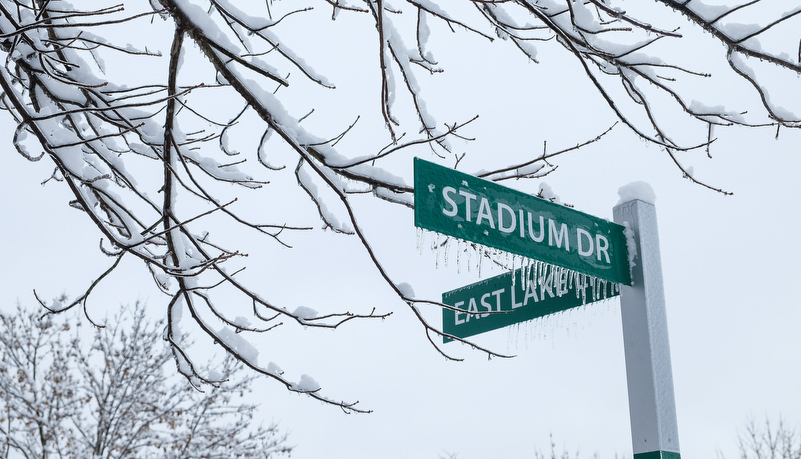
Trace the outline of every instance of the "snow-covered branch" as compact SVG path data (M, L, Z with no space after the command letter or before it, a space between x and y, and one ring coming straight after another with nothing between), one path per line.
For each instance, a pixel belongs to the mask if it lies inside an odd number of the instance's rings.
M470 44L503 47L547 70L543 47L564 54L573 67L572 80L582 79L608 108L609 122L664 150L684 176L713 190L679 161L677 153L710 147L714 141L712 126L801 128L801 106L792 85L801 69L797 40L801 7L789 5L776 13L760 0L734 7L662 0L656 5L630 4L627 12L614 0L534 0L435 2L426 0L280 3L221 0L152 0L149 5L116 3L93 9L40 0L0 0L1 106L18 125L11 143L26 160L50 159L56 169L48 181L61 182L71 195L69 204L83 212L99 230L101 252L112 258L110 266L75 299L36 297L53 313L85 305L99 283L113 275L122 260L139 260L165 295L168 335L179 370L195 383L214 380L197 365L182 332L189 324L248 367L296 391L355 412L361 409L324 394L310 376L292 381L274 367L259 365L250 340L286 323L310 330L338 328L357 320L385 319L393 312L378 307L359 312L340 305L322 312L283 300L247 274L257 256L279 259L305 235L328 230L358 241L363 259L422 325L429 340L442 334L422 313L420 305L438 303L410 296L392 274L393 261L380 257L357 203L365 195L408 208L414 206L409 176L411 157L420 155L457 165L467 156L482 164L481 177L496 181L542 177L557 170L559 157L604 140L608 130L564 143L561 149L527 150L499 165L496 157L469 149L478 113L464 113L446 123L437 122L437 92L430 83L449 70L438 36L459 33L467 48L452 53L482 67L482 56L469 49ZM369 74L373 82L348 93L316 65L313 44L350 36L357 29L370 52L350 54L342 45L331 61L343 68ZM355 19L336 36L317 36L319 3L334 9L331 19ZM484 82L464 74L464 98L481 97L483 85L507 85L504 69L498 69L498 77ZM342 109L361 97L374 101L366 112L343 115ZM298 192L297 206L273 198ZM519 91L551 91L555 89L526 83ZM699 60L685 50L691 46L707 53ZM699 127L700 137L689 134L684 122ZM576 121L587 115L572 102ZM719 91L729 83L739 85L737 91ZM528 132L509 133L530 140Z

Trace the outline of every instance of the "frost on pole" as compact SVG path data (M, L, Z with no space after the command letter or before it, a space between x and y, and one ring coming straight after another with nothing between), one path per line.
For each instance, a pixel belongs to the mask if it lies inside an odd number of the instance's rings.
M621 287L621 314L623 333L634 459L679 459L679 445L664 291L655 206L641 199L633 199L616 205L613 210L614 220L630 229L636 249L636 258L633 263L632 276L633 285ZM629 192L621 191L621 199Z

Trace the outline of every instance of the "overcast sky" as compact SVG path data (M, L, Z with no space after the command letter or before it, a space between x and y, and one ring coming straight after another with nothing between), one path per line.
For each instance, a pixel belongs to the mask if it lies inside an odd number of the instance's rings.
M350 324L336 331L288 329L255 340L265 361L276 361L291 375L311 374L331 397L354 401L375 413L351 416L265 380L253 394L266 421L275 420L290 433L294 459L332 458L433 458L452 453L463 459L531 457L533 450L547 450L550 433L558 445L587 458L596 451L603 458L632 454L619 306L616 299L475 337L477 343L516 358L489 360L481 353L452 342L444 347L466 361L448 362L426 341L422 327L369 266L356 239L318 231L272 265L251 275L263 276L266 284L292 285L292 290L275 295L315 307L332 302L351 310L393 312L391 318ZM750 416L780 418L801 429L800 358L801 299L794 289L801 275L801 241L797 241L801 134L783 130L775 140L775 129L718 129L710 160L701 150L685 157L699 179L735 193L727 197L688 182L659 148L649 147L619 125L600 142L555 160L560 169L543 179L563 201L599 217L611 219L618 188L637 179L650 183L656 194L681 449L684 457L736 457L736 436ZM0 284L0 309L10 311L17 301L33 307L32 288L51 298L64 291L75 295L110 262L97 249L99 234L88 219L66 205L70 199L63 184L39 185L53 170L47 159L30 164L11 149L8 117L1 133L6 142L4 167L0 169L3 221L0 232L5 257ZM590 138L615 122L612 114L580 79L573 81L547 67L518 61L499 72L494 60L475 79L490 82L501 72L504 84L470 85L446 93L428 104L431 111L481 113L463 172L482 168L481 155L541 150L543 141L556 150ZM484 267L480 273L430 250L431 235L420 251L410 209L360 200L364 226L395 279L411 283L418 297L438 298L441 293L502 272ZM157 317L166 302L142 267L130 262L99 289L89 308L100 315L107 305L146 300ZM541 181L507 183L516 188L535 194ZM432 308L425 315L437 325L440 312ZM411 178L411 161L398 174Z

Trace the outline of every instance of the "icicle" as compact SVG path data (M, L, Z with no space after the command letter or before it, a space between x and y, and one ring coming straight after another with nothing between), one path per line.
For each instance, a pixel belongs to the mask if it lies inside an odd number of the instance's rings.
M576 298L578 299L580 296L580 281L579 276L574 274L574 278L572 284L575 291Z
M573 278L573 282L572 285L574 289L576 298L580 298L580 278L579 276L574 274Z
M585 305L587 302L587 288L589 287L588 282L589 284L589 276L585 274L581 274L582 280L582 305Z
M482 267L484 256L484 251L482 246L478 245L477 244L476 248L478 259L478 263L477 270L479 278L481 277L482 273Z
M440 236L442 236L438 233L434 233L436 234L432 247L432 251L434 251L435 257L435 268L439 270L440 260Z
M526 257L521 263L521 282L524 293L528 287L529 278L530 270L530 265L529 261Z
M576 287L576 298L582 300L582 304L586 303L585 302L585 298L584 283L586 280L582 274L579 274L575 277L577 278Z
M512 264L511 268L512 274L512 289L516 288L516 283L518 275L516 265L517 265L517 261L519 257L518 255L513 255L512 258ZM522 276L522 262L520 265L520 276ZM522 280L521 278L521 282L522 284Z
M528 278L529 282L535 282L536 284L536 269L539 263L535 260L530 260L529 270L527 278Z
M542 266L542 262L538 261L537 260L536 265L534 280L535 278L538 285L542 285L543 281Z
M528 260L529 263L527 264L526 269L526 284L525 288L528 288L528 283L533 281L532 277L533 277L534 266L535 266L532 260Z
M594 298L595 301L599 301L605 298L605 296L602 292L601 279L597 278L594 278L595 286L595 290L596 294Z
M468 273L469 273L471 269L470 265L471 259L471 255L470 250L471 246L469 241L463 241L462 256L464 257L463 266L465 266Z
M416 231L417 240L416 245L419 254L423 255L423 250L425 238L425 232L426 231L421 228L417 228Z
M457 241L456 265L457 263L457 274L461 274L461 257L463 242L460 238Z
M587 301L592 302L594 297L593 294L593 290L594 286L593 285L594 278L591 276L587 275L585 278L585 293L586 301L582 304L586 304Z
M531 272L534 270L535 262L529 258L527 261L526 266L526 283L525 288L528 288L528 283L533 281Z
M542 267L540 263L538 263L536 275L537 284L541 286L544 285L545 281L545 274Z
M564 268L559 267L552 268L553 285L555 292L555 296L559 297L563 296L566 292L562 288L562 277L564 273L566 275Z
M448 267L449 253L450 250L451 238L446 236L443 249L444 251L444 265L446 269Z
M576 280L576 272L571 269L571 270L568 271L567 276L567 288L570 289L570 286L575 284Z

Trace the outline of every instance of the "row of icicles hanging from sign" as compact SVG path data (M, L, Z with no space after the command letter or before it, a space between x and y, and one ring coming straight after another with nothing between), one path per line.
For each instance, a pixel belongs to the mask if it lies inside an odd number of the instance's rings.
M574 290L577 298L581 298L582 304L603 300L620 293L620 284L615 283L566 268L553 265L537 260L488 247L472 242L439 233L417 228L417 249L419 253L424 254L426 247L426 235L430 236L431 240L427 247L434 254L435 266L438 270L442 266L447 268L449 264L449 258L452 246L456 244L456 266L458 274L465 267L468 273L475 269L480 278L485 260L491 262L491 268L499 268L505 271L511 271L519 269L523 271L521 278L524 290L529 279L542 279L549 275L557 276L557 279L564 279L568 287L565 291ZM513 287L518 276L512 276Z

